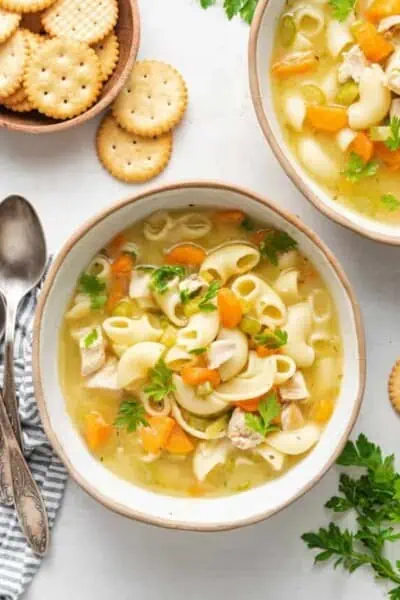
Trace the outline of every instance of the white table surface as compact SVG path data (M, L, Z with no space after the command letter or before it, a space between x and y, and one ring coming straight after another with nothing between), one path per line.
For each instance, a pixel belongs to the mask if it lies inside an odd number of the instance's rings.
M363 431L390 451L399 449L399 424L387 400L387 375L399 352L396 337L399 332L398 310L396 305L400 284L400 250L370 242L332 223L316 211L290 183L267 146L257 123L249 95L247 73L247 51L248 27L237 19L228 23L221 9L200 10L196 0L141 0L142 38L140 57L159 59L172 63L182 72L189 86L190 104L186 118L175 135L175 146L170 166L158 180L149 185L190 178L213 178L244 185L268 196L280 205L296 213L321 236L343 263L361 304L366 323L369 369L365 400L355 432ZM351 576L328 568L313 568L313 557L300 540L300 534L327 522L328 515L322 507L324 500L336 491L337 471L333 468L314 489L284 512L258 525L228 533L204 534L166 531L124 519L104 509L70 481L53 534L51 550L25 596L26 600L69 599L100 600L165 600L187 599L274 600L321 598L325 600L352 600L356 597L377 600L384 597L384 588L363 570ZM68 236L86 219L113 202L143 188L121 184L104 172L96 157L93 144L97 121L63 134L39 137L0 131L0 152L1 194L20 193L32 200L42 218L51 250L56 251Z

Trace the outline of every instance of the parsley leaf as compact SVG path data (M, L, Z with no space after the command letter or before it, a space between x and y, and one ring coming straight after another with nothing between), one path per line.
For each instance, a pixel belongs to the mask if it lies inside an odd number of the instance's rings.
M215 4L216 0L200 0L201 7L205 9Z
M334 18L341 22L345 21L349 16L356 4L357 0L329 0L329 4L332 9Z
M244 217L246 218L242 221L241 226L243 229L249 232L251 232L255 230L255 227L252 221L247 217Z
M391 136L385 141L385 145L392 151L397 151L400 147L400 117L392 117L390 121Z
M278 263L278 255L285 253L297 246L297 242L285 232L276 230L268 230L266 233L264 238L260 244L260 252L263 257L268 259L275 267Z
M180 266L173 266L165 265L154 270L152 274L151 281L151 288L158 293L163 294L167 291L168 287L168 283L176 277L180 279L184 277L186 272L184 267Z
M120 405L118 413L113 425L118 428L126 428L128 432L135 432L140 425L149 425L146 419L144 406L139 402L135 400L124 400Z
M355 183L359 182L363 177L370 177L375 175L379 168L379 163L376 161L370 161L366 163L363 160L360 156L353 152L350 155L349 161L346 168L342 173L346 178L349 182Z
M206 352L207 350L207 348L205 347L201 347L197 348L194 349L190 350L189 349L189 354L192 354L197 356L202 354Z
M161 403L166 396L175 391L175 386L172 380L173 371L169 369L163 359L161 357L155 366L155 367L149 370L149 385L143 389L145 393L147 393L150 399L157 403Z
M382 204L383 203L389 212L393 212L399 209L400 207L400 202L394 195L390 194L386 194L381 197Z
M220 283L217 281L212 281L209 286L206 292L200 301L198 306L201 311L206 312L211 312L217 309L216 305L212 304L211 302L216 296L220 288Z
M229 20L230 20L239 13L240 9L241 9L243 4L243 0L224 0L224 4L223 5L227 16Z
M188 303L191 299L192 293L185 289L180 291L180 299L182 304L184 304Z
M287 343L288 339L288 335L286 331L276 328L275 331L270 330L266 329L261 333L254 336L254 341L258 344L270 349L274 349L279 348Z
M272 424L272 421L281 413L281 408L274 391L262 399L258 406L258 413L246 413L245 418L245 422L247 426L263 436L264 436L280 428Z
M87 334L83 341L85 348L90 348L98 339L98 333L97 329L93 329L92 331Z
M230 21L234 16L241 14L240 15L243 20L249 24L251 23L258 1L259 0L224 0L223 5L226 15ZM202 8L206 9L216 4L216 0L199 0Z
M91 275L87 273L83 273L80 278L78 287L80 292L89 296L91 300L91 309L96 310L102 308L107 300L107 297L104 292L106 291L106 284L99 279L96 275Z
M240 10L240 14L242 18L246 23L251 24L255 11L255 10L257 6L258 0L247 0L243 5L241 9Z
M380 447L370 441L365 435L361 434L355 442L348 441L337 462L341 466L362 468L364 472L358 478L342 473L339 479L339 491L341 495L334 496L324 505L336 513L344 513L350 510L355 511L358 530L354 532L340 528L332 522L328 527L304 534L302 538L309 548L322 550L315 558L318 563L334 558L336 567L340 565L350 573L364 565L369 566L377 577L392 581L397 585L389 593L390 598L400 600L400 560L394 566L386 557L385 543L400 540L400 534L395 532L393 525L400 523L400 474L396 472L394 464L394 455L384 456Z

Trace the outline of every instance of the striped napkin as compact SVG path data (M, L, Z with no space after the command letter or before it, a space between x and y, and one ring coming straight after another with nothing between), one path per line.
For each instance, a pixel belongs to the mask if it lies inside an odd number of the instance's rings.
M26 297L21 305L17 321L17 328L15 340L15 357L14 368L24 442L25 454L34 477L39 486L47 508L50 528L54 524L55 518L63 497L67 476L65 468L53 450L43 430L34 395L32 372L32 324L40 285ZM41 559L32 553L21 532L16 514L13 508L0 505L0 600L16 600L23 592L40 566ZM0 381L3 381L3 346L0 350Z

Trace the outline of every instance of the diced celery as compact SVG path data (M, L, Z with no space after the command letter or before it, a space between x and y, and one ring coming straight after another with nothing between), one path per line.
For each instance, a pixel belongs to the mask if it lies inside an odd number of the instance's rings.
M345 106L349 106L357 100L359 96L359 86L353 81L348 81L340 86L337 93L336 98L337 103Z
M205 272L206 273L201 273L201 277L208 283L210 283L214 280L214 276L213 278L212 274Z
M176 342L177 336L177 330L173 326L169 325L164 332L160 340L160 343L164 345L168 348L170 348L174 346Z
M251 317L245 317L247 316L243 317L240 323L240 329L245 333L252 336L255 335L260 332L261 328L261 323L257 320Z
M391 135L391 128L388 126L373 126L375 127L371 127L369 131L370 135L370 139L373 141L386 141Z
M201 397L206 397L212 393L213 392L213 388L210 382L205 382L203 383L198 385L196 389L196 394Z
M189 317L199 312L200 312L198 299L193 299L186 303L183 307L184 316Z
M206 428L205 432L209 437L211 439L215 438L219 434L226 431L227 429L231 414L227 413L217 419Z
M121 317L126 317L130 318L136 313L138 309L137 305L135 301L130 299L123 299L116 305L112 311L112 316Z
M280 19L279 29L279 33L281 41L284 47L288 47L292 44L295 38L296 34L296 27L294 19L291 15L285 15Z
M246 300L241 298L240 301L241 308L243 313L245 314L251 311L252 307L251 303L250 302Z
M301 90L305 101L309 104L313 104L322 105L326 103L326 97L323 91L317 85L313 84L307 84L302 86Z

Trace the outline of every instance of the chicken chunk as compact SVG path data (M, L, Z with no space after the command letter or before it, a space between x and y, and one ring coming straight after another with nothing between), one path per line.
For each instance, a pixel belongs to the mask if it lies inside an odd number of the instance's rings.
M344 83L348 80L351 79L358 83L359 83L363 72L369 63L359 45L354 45L349 51L344 53L342 63L339 67L338 76L339 83Z
M293 401L302 400L310 396L302 371L296 371L292 378L290 378L287 382L280 386L279 391L281 399L285 401Z
M89 389L99 389L109 391L120 391L121 389L118 383L117 376L117 371L118 359L111 357L106 363L103 368L102 368L89 378L85 383L85 387Z
M81 374L85 377L94 373L102 368L106 362L105 343L100 325L81 336L79 340L79 344L81 359Z
M208 365L210 369L216 369L224 364L234 356L236 348L235 342L228 340L218 340L211 343L209 350L207 354L208 360Z
M386 73L386 86L396 94L400 95L400 47L394 53L388 62L385 73Z
M233 413L228 426L228 437L231 441L232 445L242 450L247 450L255 447L264 441L264 437L259 433L250 428L246 423L246 413L239 408L236 408Z

